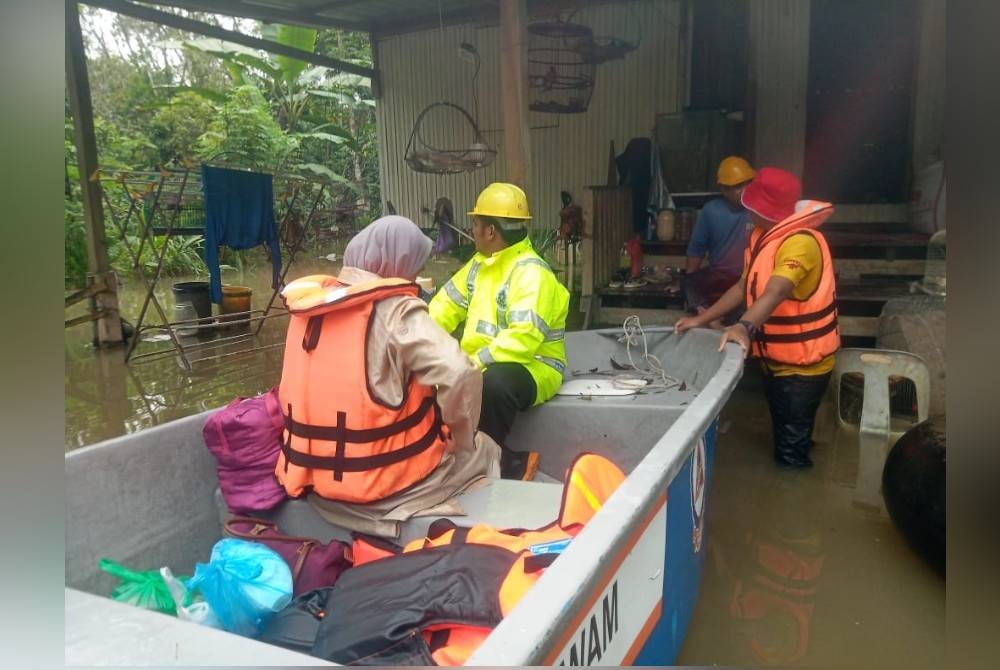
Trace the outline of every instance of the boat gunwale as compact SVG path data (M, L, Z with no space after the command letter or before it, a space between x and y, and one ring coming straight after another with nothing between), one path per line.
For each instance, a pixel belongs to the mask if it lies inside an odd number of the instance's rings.
M624 543L632 533L632 523L622 523L622 519L645 520L656 511L671 484L706 431L723 408L717 398L728 399L742 375L744 360L743 350L731 342L725 347L719 367L693 401L681 413L553 565L559 565L560 569L546 571L471 656L465 665L522 666L546 664L567 629L608 575L604 566L615 565L617 556L630 550ZM698 329L688 332L687 337L719 337L716 331ZM671 332L673 327L648 327L646 333ZM547 626L531 626L531 621L547 621Z

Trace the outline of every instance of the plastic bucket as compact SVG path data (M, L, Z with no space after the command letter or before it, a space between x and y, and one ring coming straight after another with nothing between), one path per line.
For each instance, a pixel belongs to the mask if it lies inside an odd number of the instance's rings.
M212 307L209 295L209 282L192 281L190 282L181 282L173 284L173 292L175 305L180 305L186 303L191 305L200 321L204 323L212 322Z
M252 288L239 286L223 286L218 321L233 326L247 326L250 320L252 303Z
M185 337L192 337L198 335L199 330L198 325L195 321L197 314L192 304L188 302L179 302L174 305L173 320L176 322L186 322L182 325L176 327L175 331L178 336Z

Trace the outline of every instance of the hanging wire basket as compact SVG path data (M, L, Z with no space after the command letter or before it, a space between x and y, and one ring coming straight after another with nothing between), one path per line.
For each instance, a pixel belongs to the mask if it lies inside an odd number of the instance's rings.
M495 160L497 152L486 144L477 124L465 109L453 103L447 102L434 102L418 115L408 141L404 159L411 169L421 173L452 174L467 172L490 165ZM444 137L454 137L458 135L455 124L447 122L448 110L464 119L471 131L471 141L463 148L446 149L437 147L425 138L424 124L428 123L429 113L436 111L436 119L435 134Z
M527 54L529 91L530 95L529 108L534 111L549 113L581 113L587 110L593 92L597 63L587 59L594 43L592 30L588 26L559 21L532 24L528 26L529 42Z

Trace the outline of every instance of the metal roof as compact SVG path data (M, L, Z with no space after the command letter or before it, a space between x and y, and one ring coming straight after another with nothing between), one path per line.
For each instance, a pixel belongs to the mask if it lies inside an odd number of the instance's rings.
M394 33L464 22L499 19L499 0L166 0L155 2L160 6L171 6L196 11L257 19L262 21L325 28L335 28L382 33ZM528 0L528 14L534 14L571 9L590 4L604 4L588 0Z

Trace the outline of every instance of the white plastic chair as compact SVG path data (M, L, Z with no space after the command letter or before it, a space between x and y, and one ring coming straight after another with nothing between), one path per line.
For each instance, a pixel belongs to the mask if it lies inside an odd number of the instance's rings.
M892 438L889 383L890 377L903 377L912 381L916 390L918 423L928 419L930 387L930 374L928 366L922 358L909 352L889 350L846 348L838 351L831 381L834 389L834 403L838 422L841 428L851 429L854 425L844 421L841 409L841 381L844 374L853 373L864 375L864 395L859 432L859 462L854 501L864 506L879 508L882 504L880 491L882 471Z

